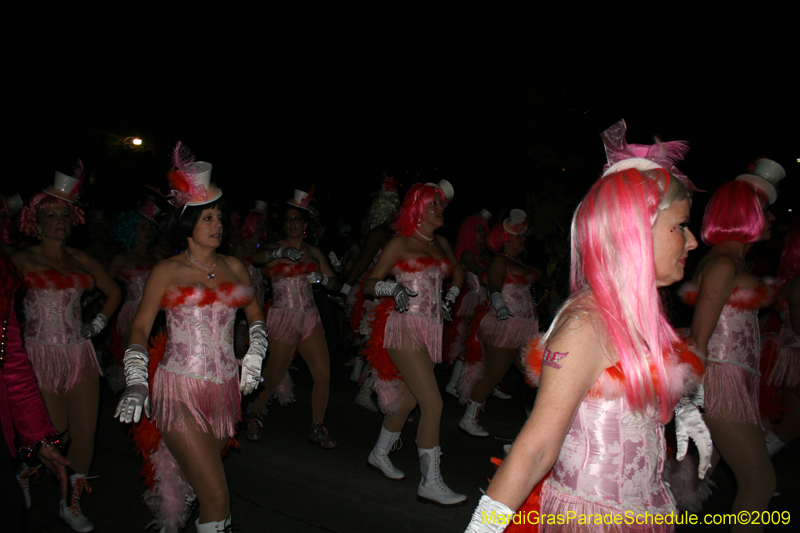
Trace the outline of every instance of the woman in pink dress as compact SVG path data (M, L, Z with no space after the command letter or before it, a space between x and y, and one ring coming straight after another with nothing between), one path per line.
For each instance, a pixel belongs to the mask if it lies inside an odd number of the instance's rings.
M392 480L404 479L404 473L395 467L387 456L398 442L403 428L411 411L419 404L421 412L416 441L422 474L417 493L419 499L446 506L462 504L467 497L451 490L442 479L440 468L441 451L439 437L443 402L434 374L434 365L442 360L442 317L450 315L463 282L463 274L447 241L433 232L444 225L444 209L453 192L451 184L443 180L438 184L414 184L406 195L399 213L392 226L399 234L387 243L375 267L364 285L364 293L386 299L377 305L371 338L367 342L365 353L371 365L380 407L385 414L379 438L368 458L368 464ZM444 278L452 276L453 284L443 300L440 293ZM384 281L391 273L396 281Z
M263 307L266 289L263 277L262 270L253 264L253 256L264 247L269 237L269 228L267 216L267 202L257 200L254 207L245 218L241 230L241 241L236 246L233 252L233 256L244 262L250 275L252 285L259 305Z
M99 401L99 376L101 372L91 339L103 329L121 301L121 290L95 258L65 245L74 225L84 223L83 211L77 204L79 186L83 172L81 165L73 177L56 172L54 185L33 196L20 217L20 229L24 234L39 239L40 243L13 255L12 259L24 276L25 346L52 422L58 432L68 430L71 443L67 457L75 473L70 478L72 488L69 498L60 500L59 516L75 531L92 531L94 525L83 513L80 506L81 494L88 486L85 478L92 462ZM107 296L101 311L88 325L82 322L81 294L96 286Z

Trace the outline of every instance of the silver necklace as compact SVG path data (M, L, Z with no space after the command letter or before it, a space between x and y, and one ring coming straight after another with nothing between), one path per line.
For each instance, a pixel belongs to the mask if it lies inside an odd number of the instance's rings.
M528 268L523 262L516 257L513 257L503 252L500 252L500 256L501 255L518 264L527 270Z
M428 238L417 229L414 230L416 234L423 238L428 245L433 246L434 242L434 237Z
M187 259L207 272L207 278L212 281L215 277L214 270L217 263L215 254L214 262L210 267L192 255L187 248L186 253Z

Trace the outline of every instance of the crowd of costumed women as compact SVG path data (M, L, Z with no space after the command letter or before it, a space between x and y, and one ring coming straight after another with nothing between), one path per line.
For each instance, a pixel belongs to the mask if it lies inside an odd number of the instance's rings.
M351 378L360 385L354 403L384 416L368 431L375 444L365 458L375 484L407 478L389 457L411 437L407 422L414 416L419 500L447 507L465 504L476 487L449 487L441 437L445 392L457 397L464 410L457 422L462 437L445 447L467 446L490 435L493 425L488 398L510 398L502 383L509 372L518 373L537 391L531 413L498 466L467 527L467 532L528 531L535 526L514 524L514 515L534 510L549 516L610 516L612 522L580 524L566 520L538 525L541 531L674 531L674 525L651 520L687 509L698 510L712 489L708 479L722 458L737 481L731 512L766 510L776 485L771 458L800 434L800 223L789 226L775 278L757 277L747 256L759 242L770 240L783 167L770 159L758 159L750 169L705 197L677 167L689 149L685 141L627 144L624 120L602 133L608 163L574 211L569 238L569 293L539 332L543 281L532 218L520 208L505 209L497 221L480 205L461 223L453 247L441 230L456 188L448 180L402 184L387 174L367 209L361 236L335 251L326 246L312 188L272 205L259 199L238 224L221 187L211 180L212 167L179 142L172 152L167 191L117 215L111 233L119 251L103 259L66 245L74 227L87 221L80 195L84 172L80 162L71 175L56 172L54 181L23 205L20 196L2 196L3 260L10 274L4 297L3 355L11 362L29 361L26 395L32 395L28 430L17 429L21 449L6 430L10 453L3 456L16 497L9 500L9 514L20 515L29 501L38 458L63 481L57 515L75 532L95 530L81 506L93 457L102 375L119 398L114 417L132 426L133 445L144 460L145 498L155 530L170 533L193 527L200 533L232 530L231 499L222 458L240 436L254 442L269 440L269 403L295 400L291 375L295 356L306 364L311 378L310 423L300 438L329 451L340 446L326 419L331 395L332 335L353 354ZM685 272L689 255L700 243L689 228L693 201L707 201L698 237L709 247L692 272ZM690 309L685 329L676 328L662 298L669 286ZM334 310L342 326L333 332L320 316ZM95 345L114 356L102 371ZM21 329L13 312L14 292L19 293ZM443 382L435 370L440 363L450 367ZM652 522L631 523L630 517L648 515ZM97 303L84 309L89 294ZM398 496L409 491L397 483Z

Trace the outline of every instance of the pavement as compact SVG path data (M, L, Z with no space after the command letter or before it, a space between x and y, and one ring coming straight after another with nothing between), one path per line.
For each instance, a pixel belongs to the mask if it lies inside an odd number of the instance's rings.
M272 404L264 432L264 441L251 443L240 433L241 448L228 456L224 461L231 497L232 518L235 532L340 533L463 532L493 469L488 458L503 455L502 446L511 442L527 418L523 403L532 401L532 394L518 374L511 376L509 385L515 396L509 400L489 399L481 422L493 436L479 439L458 430L457 424L463 412L456 399L443 392L444 408L441 435L443 478L453 490L467 494L467 503L447 509L415 500L420 475L415 442L416 422L409 422L403 432L403 447L390 455L395 465L407 474L404 481L391 481L367 466L366 459L379 433L382 417L353 403L359 387L348 379L350 370L338 361L332 362L331 395L326 422L339 447L329 451L306 442L310 424L311 376L300 358L294 376L297 402L287 407ZM142 500L144 486L138 475L143 462L134 454L128 428L112 418L117 399L103 383L95 458L90 474L100 476L90 482L93 492L84 496L82 506L98 532L141 533L152 518ZM797 444L784 450L774 458L779 494L771 502L770 511L789 511L793 519L800 524L800 463ZM28 514L28 531L66 533L71 530L58 519L58 489L50 476L42 476L41 482L32 487L32 506ZM725 513L731 508L735 484L729 470L722 464L711 476L718 486L704 508L707 513ZM677 531L727 531L724 526L679 526ZM443 391L450 372L440 364L436 375ZM793 526L767 526L766 531L779 531Z

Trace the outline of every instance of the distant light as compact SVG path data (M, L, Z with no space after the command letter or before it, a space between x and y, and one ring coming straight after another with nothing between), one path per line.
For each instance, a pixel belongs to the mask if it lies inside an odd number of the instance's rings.
M567 168L562 168L562 171L565 171L566 169Z
M138 138L133 138L131 142L133 143L131 144L138 146L142 144L142 139Z
M790 209L789 207L788 212L792 212L793 211L791 207Z

